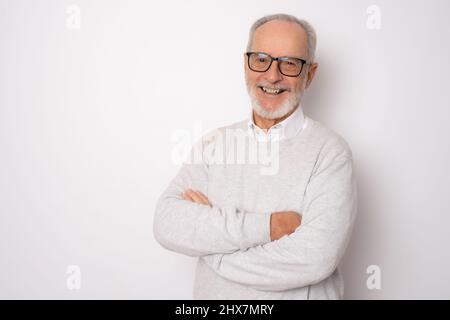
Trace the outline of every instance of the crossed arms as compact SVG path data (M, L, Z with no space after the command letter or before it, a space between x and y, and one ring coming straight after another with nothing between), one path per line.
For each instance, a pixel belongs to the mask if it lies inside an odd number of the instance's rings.
M172 251L201 258L220 275L227 279L259 290L278 291L301 287L319 282L328 277L336 268L345 250L352 227L356 202L356 191L352 168L352 159L348 149L338 150L332 149L323 159L319 159L309 182L305 195L302 215L292 212L248 212L235 207L220 208L213 205L205 195L207 189L208 167L205 163L199 164L185 164L158 201L154 221L154 236L162 246Z
M296 228L300 226L301 222L301 215L296 212L292 211L288 211L284 212L275 212L271 214L270 219L270 237L271 241L277 240L283 236L290 234L295 231ZM201 204L208 206L212 209L212 205L207 197L203 193L199 191L195 191L191 189L186 189L182 195L183 199L196 203Z

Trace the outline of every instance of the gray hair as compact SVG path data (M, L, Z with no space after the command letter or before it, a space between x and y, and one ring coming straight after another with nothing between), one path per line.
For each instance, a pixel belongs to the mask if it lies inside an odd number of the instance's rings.
M292 15L284 14L271 14L263 17L257 20L252 26L249 33L249 37L247 47L247 51L251 51L253 41L254 33L257 28L270 21L274 20L278 20L292 22L297 24L303 28L307 35L307 40L308 62L314 62L314 59L317 39L315 31L311 24L305 20L301 20Z

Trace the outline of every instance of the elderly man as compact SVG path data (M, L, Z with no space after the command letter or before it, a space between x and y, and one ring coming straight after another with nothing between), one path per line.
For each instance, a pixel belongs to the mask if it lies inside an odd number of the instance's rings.
M194 299L339 299L343 297L343 282L338 266L349 239L356 211L356 185L353 170L351 150L343 137L303 114L301 103L302 95L312 82L318 66L314 61L316 38L314 30L307 22L285 14L262 17L251 27L247 51L244 56L246 82L252 105L252 116L248 119L217 130L201 139L196 149L198 162L185 164L158 201L154 221L154 237L164 247L175 252L199 257L195 276ZM224 133L231 130L250 133L245 147L247 151L256 140L257 149L270 144L272 154L278 163L274 170L265 171L259 170L264 164L248 160L239 162L215 161L218 153L221 160L234 158L234 149L223 143Z

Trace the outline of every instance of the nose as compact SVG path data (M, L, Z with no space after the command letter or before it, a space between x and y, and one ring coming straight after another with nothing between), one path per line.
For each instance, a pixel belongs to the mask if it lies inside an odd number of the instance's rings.
M279 61L273 61L271 66L270 66L269 70L267 70L265 74L266 78L269 82L274 83L281 81L283 79L283 75L280 72L278 66Z

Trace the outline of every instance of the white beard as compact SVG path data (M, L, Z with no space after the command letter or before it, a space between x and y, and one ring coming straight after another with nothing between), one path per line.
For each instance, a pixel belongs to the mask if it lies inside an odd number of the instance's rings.
M264 108L257 99L252 87L251 89L247 83L247 90L249 94L251 101L252 108L259 116L263 118L272 120L281 118L285 116L295 109L300 103L302 96L302 90L289 95L289 96L277 109L273 111L269 111Z

